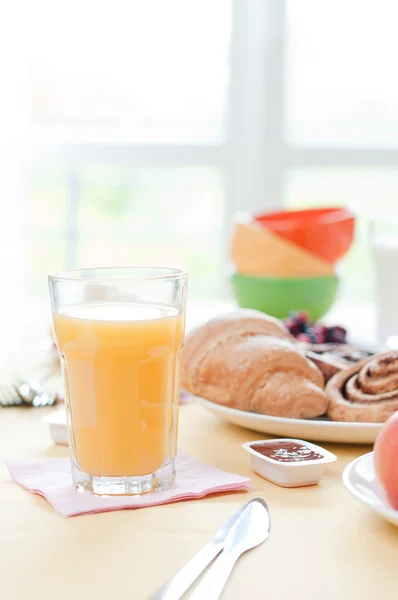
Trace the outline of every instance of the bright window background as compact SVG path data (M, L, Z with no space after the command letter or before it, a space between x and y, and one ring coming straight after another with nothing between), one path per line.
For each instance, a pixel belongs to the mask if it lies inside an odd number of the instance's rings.
M309 143L353 145L398 145L398 87L396 83L396 58L398 51L398 38L396 34L396 26L398 18L398 5L390 0L321 0L287 0L287 27L286 38L288 61L286 72L286 90L287 132L289 140L305 144Z
M163 1L119 0L101 3L84 0L60 9L58 4L43 1L39 3L47 18L39 27L29 58L28 77L28 117L31 135L51 150L29 170L27 234L31 251L27 256L28 294L43 296L47 293L46 273L65 267L136 264L149 264L183 266L190 271L190 296L197 299L224 294L222 273L225 260L225 241L226 220L224 172L211 154L226 138L232 3L228 0ZM194 150L204 148L199 162ZM58 149L55 159L51 154L52 145Z
M25 141L0 157L2 172L0 239L3 272L11 283L7 291L11 307L15 296L27 300L47 298L47 272L69 267L135 263L181 265L190 270L189 298L210 300L230 294L224 272L231 218L235 210L260 211L316 205L347 205L359 214L355 245L338 267L344 278L340 302L370 303L374 296L372 266L368 243L369 218L375 215L389 221L398 211L398 90L396 72L398 7L388 0L370 1L318 0L126 0L71 0L67 3L38 0L31 7L22 36L16 38L10 25L6 42L11 85L4 87L0 115L12 142Z
M220 276L224 259L223 246L219 239L224 236L225 207L223 182L219 169L208 167L129 168L116 166L89 166L74 171L73 178L66 170L43 168L32 175L30 186L32 195L30 222L31 245L34 251L29 258L29 286L31 294L40 295L47 293L47 283L42 273L53 272L68 261L68 249L73 244L71 260L82 267L141 264L172 265L187 268L193 275L189 285L192 297L201 298L220 293ZM79 186L74 237L68 241L68 198L69 186Z
M100 142L104 138L137 142L219 141L225 137L225 112L231 21L231 2L227 0L210 1L156 0L117 0L98 2L85 0L62 3L39 0L38 7L47 18L39 26L29 58L29 109L31 122L59 137Z
M395 25L398 17L398 6L388 0L364 2L360 0L325 0L321 2L314 0L286 0L285 46L286 50L284 78L285 99L284 131L287 147L293 148L293 162L284 170L283 201L288 208L298 208L312 206L348 206L358 215L355 241L349 253L341 262L337 270L343 276L339 300L346 303L371 303L374 299L374 275L370 245L371 219L379 219L378 233L398 235L398 225L391 223L392 218L398 219L398 88L395 77L398 42Z

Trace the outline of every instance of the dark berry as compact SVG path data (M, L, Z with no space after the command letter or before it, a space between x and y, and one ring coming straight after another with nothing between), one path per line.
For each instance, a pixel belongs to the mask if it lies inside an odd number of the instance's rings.
M309 335L304 333L299 333L296 337L297 341L311 343L311 339Z
M300 320L301 321L305 323L309 323L310 321L308 313L305 311L301 311L298 313L298 317Z
M320 333L316 333L315 335L314 333L314 343L319 344L323 344L325 343L325 339L324 335Z
M339 326L334 326L336 327L332 327L328 328L327 342L330 343L345 343L346 341L346 330L343 328Z
M324 337L326 342L326 338L328 333L328 327L327 327L323 325L318 325L320 331Z
M292 335L295 336L299 333L300 333L300 325L293 319L289 317L283 321L285 326Z
M299 330L301 333L305 333L307 332L308 324L306 322L299 320L298 322L298 326Z
M316 338L315 343L321 344L326 343L328 330L327 328L321 325L314 325L312 331L313 334L315 338Z
M340 343L345 343L346 341L346 330L343 328L338 326L334 328L333 335L335 342Z
M283 323L287 328L290 332L296 325L294 319L290 318L292 317L287 317L289 318L284 319Z

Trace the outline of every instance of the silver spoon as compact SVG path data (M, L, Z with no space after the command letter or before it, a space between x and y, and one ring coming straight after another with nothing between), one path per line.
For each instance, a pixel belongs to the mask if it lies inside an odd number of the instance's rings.
M190 600L218 600L231 573L239 557L245 552L261 544L268 538L270 529L270 518L267 504L261 498L257 498L248 504L231 529L225 540L224 549L201 581L192 595Z
M222 550L228 533L248 504L246 504L233 514L218 530L214 539L208 543L195 554L167 583L161 590L151 597L151 600L179 600L212 561Z

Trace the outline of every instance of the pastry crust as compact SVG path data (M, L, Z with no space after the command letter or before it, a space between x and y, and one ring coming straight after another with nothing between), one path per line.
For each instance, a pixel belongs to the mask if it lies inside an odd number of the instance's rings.
M327 384L326 391L330 402L327 415L331 419L337 421L364 422L385 422L398 408L398 352L386 352L358 362L334 375Z
M373 356L376 352L371 352L357 345L332 343L316 344L302 342L298 343L300 349L321 355L328 354L345 360L349 363L353 363Z
M324 414L327 408L328 401L323 388L324 384L322 372L297 349L295 340L280 321L255 310L242 310L212 320L189 334L186 339L183 354L181 385L190 392L222 405L247 411L282 417L299 418L311 418Z
M319 368L322 373L324 377L325 383L329 381L334 375L343 369L349 367L352 363L345 359L338 356L334 356L333 354L329 353L318 354L309 350L305 352L305 356L315 364Z

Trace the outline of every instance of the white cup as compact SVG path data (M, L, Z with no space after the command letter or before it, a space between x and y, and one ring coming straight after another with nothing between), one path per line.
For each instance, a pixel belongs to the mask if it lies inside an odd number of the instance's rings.
M398 335L398 235L396 238L392 237L374 238L371 242L374 268L377 323L377 329L379 341L385 343L389 337Z

